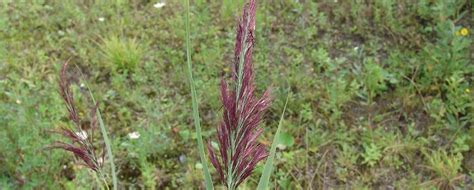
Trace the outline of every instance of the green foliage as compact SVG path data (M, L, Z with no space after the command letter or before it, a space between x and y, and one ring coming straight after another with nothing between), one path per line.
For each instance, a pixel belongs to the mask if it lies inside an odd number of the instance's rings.
M277 143L277 146L281 148L281 149L285 149L287 147L292 147L290 146L294 145L294 138L290 135L292 134L286 133L281 133L279 136Z
M220 15L220 19L222 19L224 21L230 22L236 18L238 14L236 13L240 13L241 8L243 5L244 1L227 0L223 0L221 6Z
M386 84L385 86L384 80L385 78L383 74L384 70L370 59L365 65L365 71L364 69L365 74L364 79L365 86L368 94L371 99L379 92L386 89Z
M362 158L364 159L362 163L366 164L371 167L373 167L381 158L382 157L381 152L381 148L376 145L376 144L371 143L369 144L364 144L364 153L362 154Z
M104 142L107 154L109 160L108 160L110 164L111 176L113 184L113 189L116 190L118 189L118 183L116 170L114 157L112 152L112 148L111 142L113 142L109 139L109 135L108 133L102 117L101 111L97 107L96 110L96 116L91 116L93 117L97 117L97 121L99 122L99 127L101 132L102 138ZM92 92L88 86L87 84L86 84L88 91L89 89L89 94L92 101L93 105L97 105L97 103Z
M104 39L101 48L103 52L107 62L113 66L111 67L119 71L134 71L141 61L144 53L140 43L138 43L136 39L125 39L115 36L111 36L111 37Z
M474 133L474 100L472 52L472 2L464 0L446 0L314 1L258 1L254 55L255 77L259 82L256 90L272 85L274 102L265 116L265 133L258 141L270 146L275 134L287 91L282 89L289 84L290 97L283 124L283 146L276 147L269 189L472 189ZM78 66L100 105L101 114L111 136L119 189L195 189L204 187L204 177L197 147L197 134L193 126L192 99L186 77L185 50L185 8L181 1L160 1L166 4L159 9L153 6L157 1L122 1L10 1L0 1L0 127L0 189L92 189L100 187L95 178L78 165L74 157L43 148L59 138L50 130L67 124L67 116L57 92L58 65L66 60ZM206 139L214 134L221 108L219 86L220 77L232 71L236 17L244 1L215 1L195 0L190 7L190 15L192 66L201 119L201 135ZM261 163L242 189L256 189L265 166ZM78 76L70 75L76 93L87 99ZM135 140L128 137L137 131L141 136ZM462 29L468 30L467 36L459 34ZM218 181L218 175L211 175L214 181Z
M462 159L462 154L456 154L452 155L443 150L434 151L429 154L425 155L427 160L427 168L434 172L433 180L426 182L431 185L431 184L440 189L451 189L455 188L459 184L460 184L463 178L463 175L459 173L461 169Z
M257 187L258 190L263 190L268 189L270 182L270 178L273 172L274 159L276 152L276 148L277 146L282 144L286 146L290 146L293 145L293 138L289 135L285 133L281 133L281 129L284 117L288 102L290 94L288 94L285 103L275 135L274 139L272 143L268 158L266 162L261 176Z
M469 144L467 144L469 140L472 137L467 134L460 134L455 140L453 146L452 154L453 152L454 154L466 152L470 150L470 148Z

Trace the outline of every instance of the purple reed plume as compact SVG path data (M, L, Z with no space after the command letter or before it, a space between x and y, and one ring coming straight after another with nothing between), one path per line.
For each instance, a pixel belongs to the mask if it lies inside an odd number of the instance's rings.
M96 149L93 144L93 133L96 128L97 130L97 121L96 112L98 104L91 109L90 116L91 117L89 134L82 126L83 123L80 118L77 111L74 101L73 93L70 87L71 85L66 75L68 65L67 61L61 68L59 84L59 92L65 103L69 115L69 119L74 123L74 127L70 128L66 127L62 127L59 131L55 131L61 134L66 138L70 139L71 143L66 143L57 141L48 147L51 148L57 148L62 149L68 151L72 153L78 158L83 161L83 164L94 171L100 173L100 169L102 166L104 158L104 153L101 158L97 157Z
M235 189L251 174L257 163L267 157L268 153L264 145L257 142L257 139L262 133L264 129L258 126L263 114L270 104L271 101L269 89L265 91L259 100L254 94L255 89L252 62L252 51L254 43L255 15L255 0L250 0L244 7L242 18L237 26L237 34L235 46L235 57L233 61L233 71L231 80L232 86L230 89L224 78L221 81L221 99L223 106L223 119L217 129L217 136L219 148L217 155L209 142L208 147L210 160L217 171L223 184L227 185L227 189Z

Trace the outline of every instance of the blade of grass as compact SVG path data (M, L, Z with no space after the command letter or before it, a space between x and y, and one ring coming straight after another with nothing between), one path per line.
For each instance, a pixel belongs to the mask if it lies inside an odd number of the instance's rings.
M198 109L197 96L195 85L192 73L191 55L190 46L190 35L189 16L190 8L189 4L189 0L186 0L186 14L185 18L186 32L186 43L187 65L187 76L189 81L192 99L192 104L193 118L196 131L197 140L198 146L198 150L200 155L201 163L203 167L203 171L205 180L205 186L207 190L213 189L213 185L210 173L208 167L202 138L200 122L200 118Z
M105 128L104 121L100 112L99 108L97 108L97 113L96 111L97 116L97 120L99 120L100 131L102 134L103 139L104 137L105 147L107 150L107 156L109 156L110 162L110 166L112 170L112 179L113 189L116 190L117 190L117 175L115 169L114 156L112 153L112 147L110 142L109 137L107 134L107 130ZM89 88L89 93L94 104L94 105L97 104L92 93Z
M96 115L97 113L97 118L99 122L99 124L104 141L106 146L107 154L110 160L111 170L112 173L113 189L116 190L118 185L115 167L114 159L111 147L111 143L108 137L107 131L106 130L105 125L101 116L101 114L99 108L97 108ZM96 105L96 102L94 97L91 91L87 85L88 90L94 105Z
M270 178L273 168L273 163L276 151L276 149L280 133L281 127L286 109L289 97L289 92L288 94L285 103L284 108L281 115L277 130L274 137L271 148L269 157L267 158L262 175L261 175L257 188L257 190L264 190L268 189Z
M109 139L107 131L101 115L101 113L98 107L96 111L97 119L99 121L99 125L105 144L107 152L107 155L110 159L111 171L113 186L113 190L117 190L118 186L118 182L116 172L113 154L112 152L110 139ZM88 91L92 101L94 105L98 105L87 82L84 82L85 85ZM82 76L84 76L82 72L79 67L75 65L77 70L79 71L81 78L85 78Z

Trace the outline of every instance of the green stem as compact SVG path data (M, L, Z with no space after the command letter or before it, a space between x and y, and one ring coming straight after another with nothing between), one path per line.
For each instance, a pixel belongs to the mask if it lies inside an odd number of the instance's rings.
M92 173L96 174L94 175L97 183L99 184L102 183L102 188L100 189L104 189L109 190L108 184L102 171L100 169L97 171Z
M192 71L191 57L190 42L190 35L189 16L190 8L189 4L189 0L186 0L186 14L185 18L186 34L186 44L187 66L187 73L190 86L191 93L192 99L192 108L194 124L196 129L196 133L198 146L198 150L200 155L201 162L203 166L203 170L205 181L205 185L207 190L213 189L213 185L211 177L206 160L205 152L203 142L201 131L200 120L198 108L198 104L197 95L193 78Z
M110 187L109 189L108 184L106 180L104 175L102 173L101 176L102 181L104 184L106 190L110 190Z
M115 166L114 159L111 146L111 142L108 136L106 128L102 118L101 113L98 107L96 109L97 118L99 122L99 125L104 141L106 147L107 155L110 159L111 170L112 176L113 186L113 190L117 190L118 186L118 182L116 172ZM98 105L87 82L85 82L85 85L88 91L92 101L94 105ZM81 76L83 76L83 74L80 69L77 70L80 72ZM77 65L76 66L78 69Z
M110 162L112 175L113 187L114 190L117 190L118 184L116 173L115 165L114 163L114 159L111 147L111 143L108 137L107 130L106 132L105 126L100 113L99 108L97 108L97 114L99 122L99 125L101 129L101 132L103 136L106 147L108 158L109 156ZM93 97L92 99L95 105L96 103Z

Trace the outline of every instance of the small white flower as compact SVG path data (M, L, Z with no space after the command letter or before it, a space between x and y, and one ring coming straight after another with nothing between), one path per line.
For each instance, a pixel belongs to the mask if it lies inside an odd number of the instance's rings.
M17 99L16 102L17 104L21 104L22 103L21 100Z
M103 22L105 21L105 18L104 17L100 17L99 16L98 21Z
M76 132L76 135L82 140L86 140L88 137L88 135L86 131L82 130L80 132Z
M97 160L97 161L100 166L103 162L103 158L101 157L100 156Z
M85 86L84 82L83 84L82 82L80 85L81 88L84 88Z
M164 7L166 4L165 2L159 2L153 5L154 7L159 9L160 8Z
M278 149L284 150L286 147L285 145L279 144L277 146Z
M138 139L140 137L140 133L138 132L131 132L133 133L129 133L128 136L130 139Z

